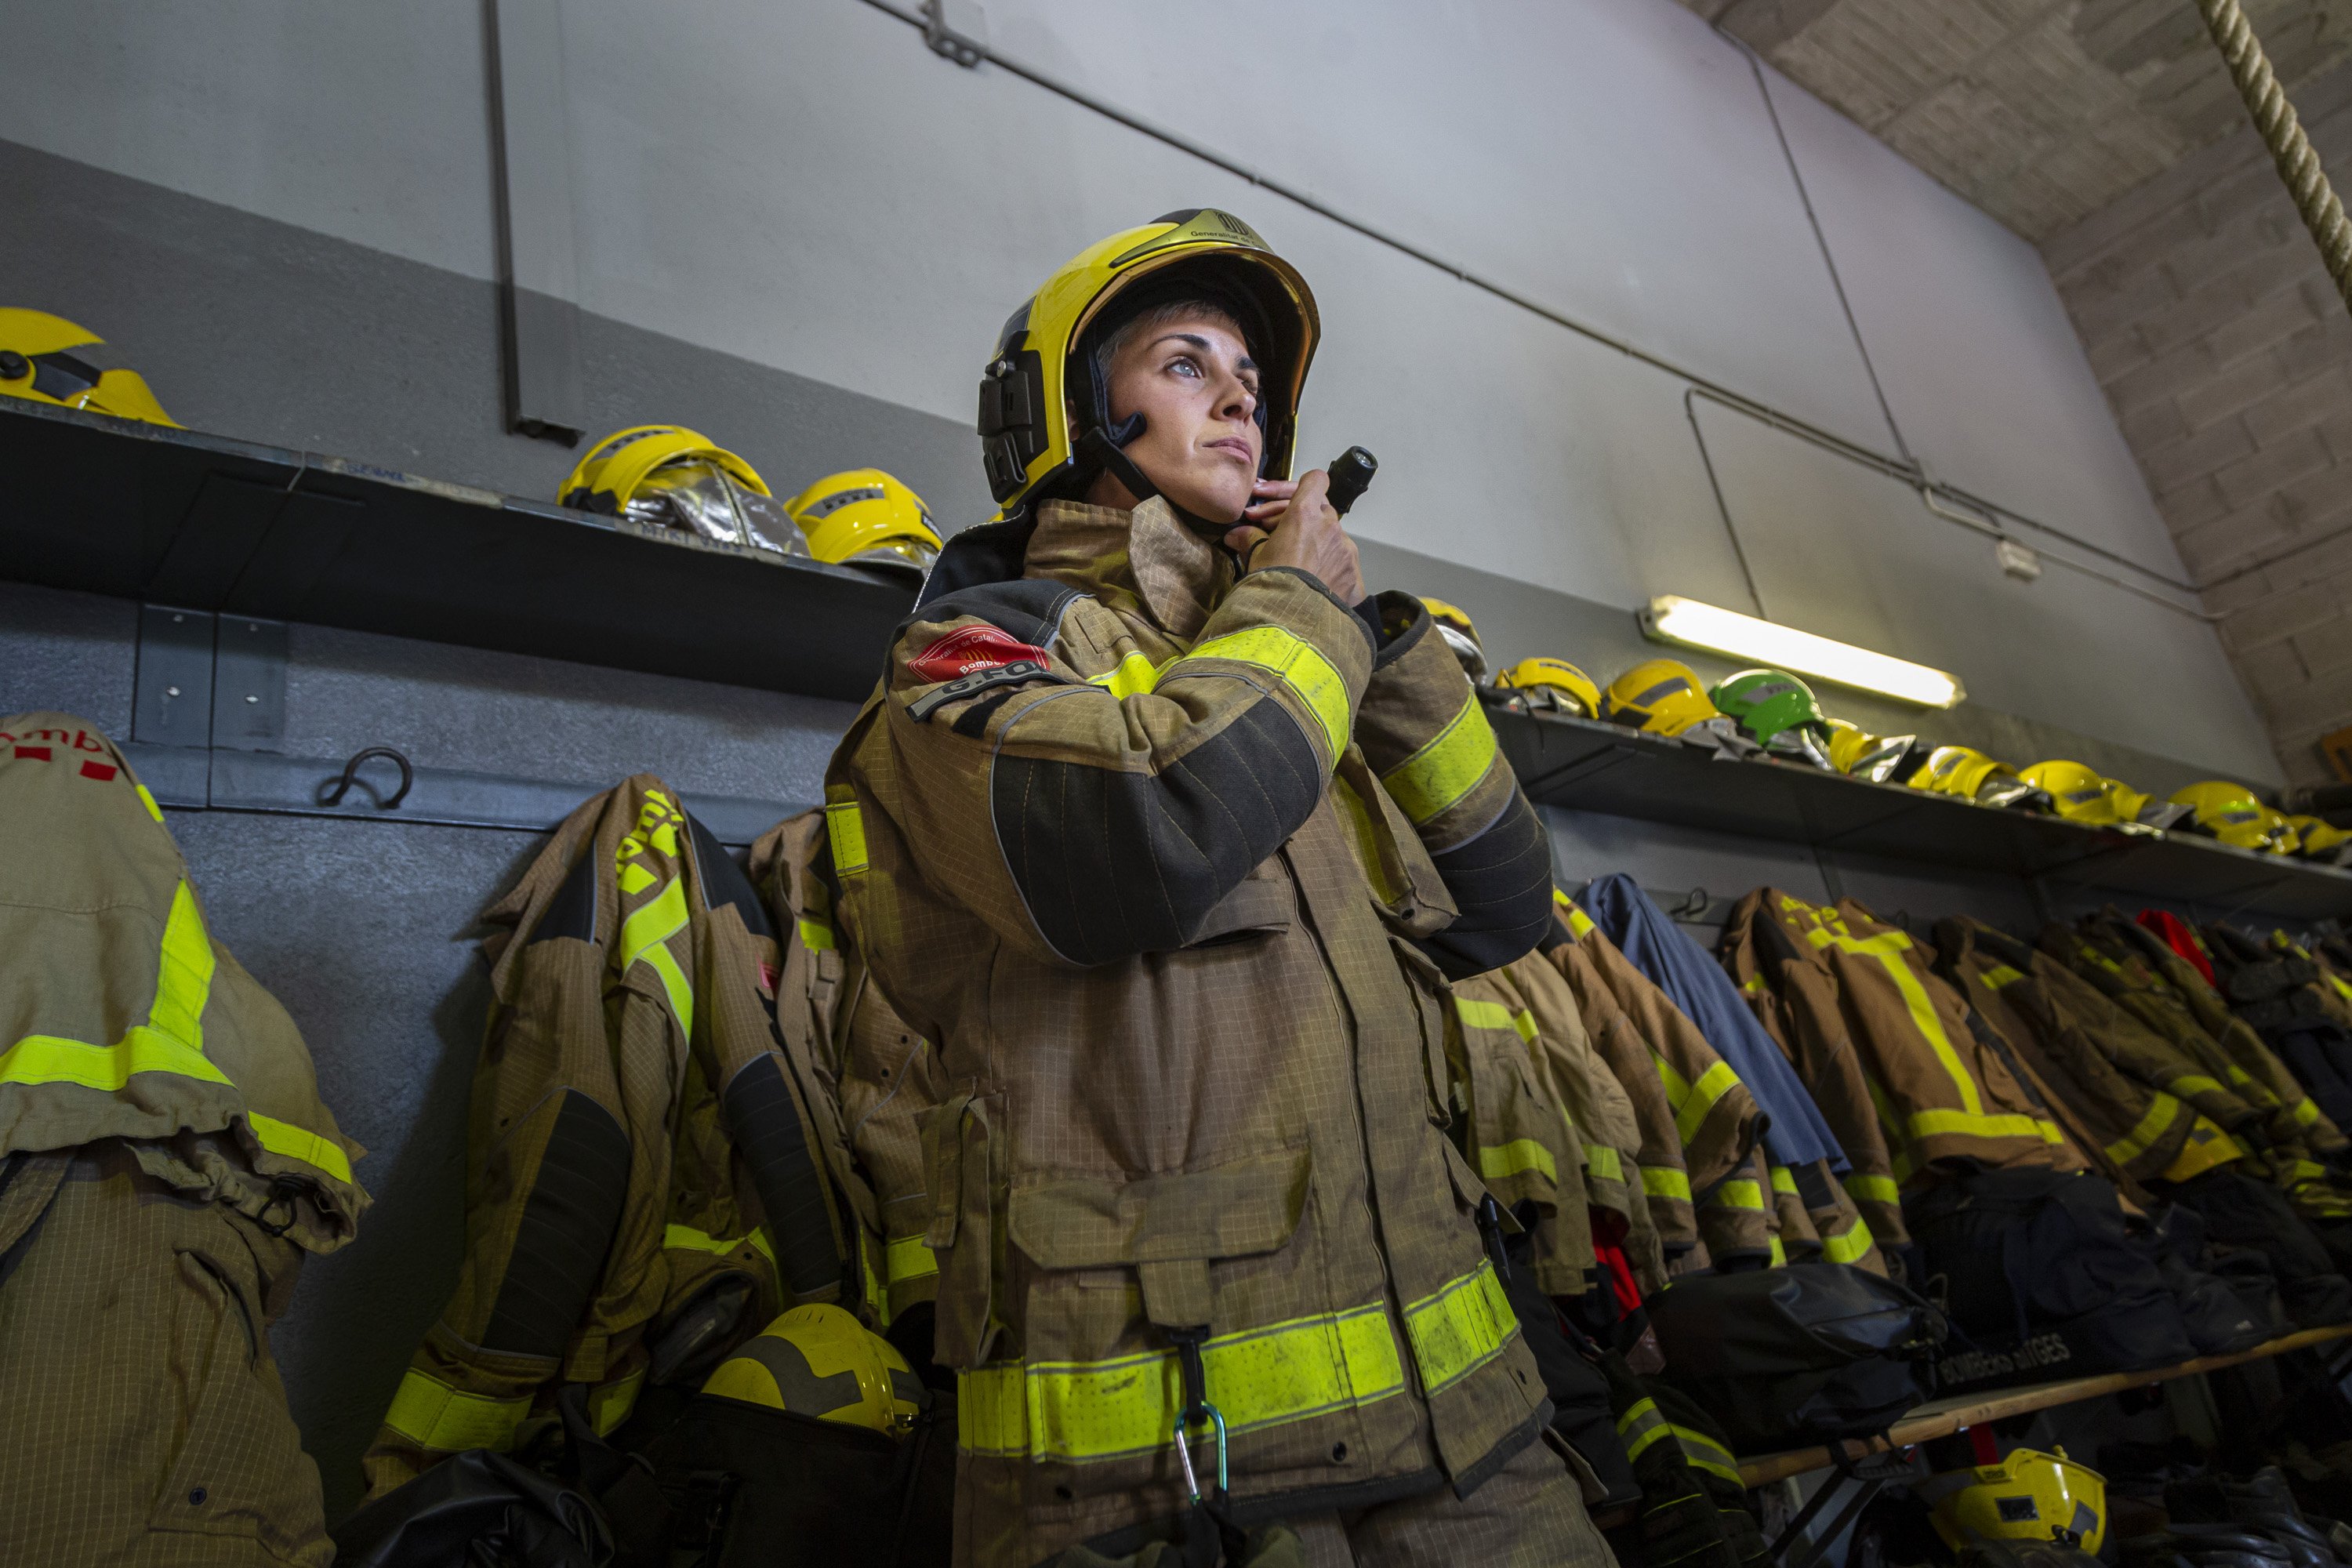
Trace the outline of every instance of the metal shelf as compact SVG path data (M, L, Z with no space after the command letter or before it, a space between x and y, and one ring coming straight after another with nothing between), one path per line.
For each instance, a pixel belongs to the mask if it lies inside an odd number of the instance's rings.
M1773 760L1729 761L1664 737L1566 716L1532 716L1494 707L1489 711L1502 748L1533 801L1559 807L1697 827L1835 851L2003 872L2121 897L2160 898L2291 921L2352 915L2352 871L2233 848L2194 835L2120 832L1843 776Z
M0 511L0 575L15 580L200 610L316 624L849 700L863 700L877 679L890 631L912 606L911 584L858 570L802 561L352 461L0 397L0 464L12 478Z

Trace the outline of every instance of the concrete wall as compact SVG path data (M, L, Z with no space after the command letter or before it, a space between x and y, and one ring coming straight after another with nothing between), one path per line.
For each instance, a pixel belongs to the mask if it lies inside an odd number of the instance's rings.
M2256 132L2250 128L2189 158L2046 244L2045 254L2122 430L2145 470L2185 563L2201 585L2241 678L2254 694L2289 778L2300 784L2332 780L2314 742L2352 722L2352 323ZM2342 68L2296 94L2304 121L2339 190L2352 173L2352 68Z

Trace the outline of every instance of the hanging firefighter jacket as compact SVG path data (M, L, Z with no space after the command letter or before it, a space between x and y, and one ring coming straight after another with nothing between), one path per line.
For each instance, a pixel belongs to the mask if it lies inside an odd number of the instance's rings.
M1953 987L1928 966L1928 955L1905 932L1880 921L1854 900L1817 907L1774 889L1765 889L1748 921L1761 952L1777 959L1780 977L1807 954L1836 987L1839 1013L1870 1085L1895 1180L1906 1184L1944 1161L1964 1169L2021 1165L2080 1170L2086 1162L2002 1059L2000 1043ZM1767 984L1775 984L1776 965L1760 968ZM1780 933L1766 946L1765 923ZM1792 984L1783 996L1804 994Z
M1594 1281L1595 1250L1584 1178L1591 1158L1586 1143L1538 1065L1538 1037L1532 1016L1497 971L1453 983L1462 1066L1467 1079L1458 1110L1467 1116L1471 1157L1491 1194L1533 1231L1528 1268L1545 1296L1582 1296Z
M2125 1193L2146 1205L2139 1184L2165 1175L2179 1163L2201 1169L2239 1157L2223 1131L2177 1097L2118 1068L2101 1036L2118 1027L2115 1005L2048 955L1973 919L1947 919L1937 925L1937 968L2011 1047L2011 1058L2074 1142ZM2173 1173L2178 1180L2194 1172L2186 1168Z
M743 873L656 777L640 774L575 809L511 891L486 914L492 1005L472 1090L465 1255L457 1289L414 1358L363 1464L373 1494L387 1492L455 1451L511 1448L525 1420L551 1412L564 1389L583 1390L597 1434L616 1428L647 1384L694 1386L717 1359L790 1305L841 1299L850 1252L808 1096L779 1047L770 997L780 953L766 912Z
M310 1054L291 1018L213 936L191 875L155 802L113 742L78 717L33 711L0 721L0 1331L10 1430L0 1445L0 1563L205 1562L318 1567L329 1559L318 1475L289 1413L266 1330L289 1303L302 1258L347 1245L370 1201L352 1171L362 1153L320 1100Z
M947 1092L932 1047L892 1010L855 947L843 943L836 929L831 855L821 808L787 819L751 846L748 865L782 937L783 960L777 984L777 1030L789 1058L813 1089L810 1107L827 1153L828 1170L856 1219L857 1260L852 1277L863 1281L865 1320L885 1329L936 1297L939 1267L923 1237L929 1219L919 1119Z
M1590 931L1589 921L1564 896L1555 892L1555 920L1538 952L1562 977L1593 1051L1633 1113L1639 1139L1635 1161L1643 1200L1664 1261L1669 1265L1692 1251L1699 1240L1690 1182L1675 1110L1655 1063L1655 1054L1638 1026L1617 1001L1587 949L1580 947L1571 931L1580 921Z
M1573 986L1584 972L1632 1022L1648 1058L1647 1064L1610 1058L1622 1083L1639 1077L1644 1064L1664 1089L1691 1189L1697 1232L1715 1268L1786 1261L1786 1253L1770 1173L1762 1152L1763 1113L1734 1068L1717 1053L1698 1027L1572 901L1559 903L1570 942L1552 954L1556 962L1571 952L1584 963L1563 970ZM1586 994L1579 990L1579 1005L1591 1008ZM1662 1237L1667 1230L1666 1216L1659 1216Z
M2345 1026L2348 1009L2315 961L2280 935L2269 945L2219 923L2210 929L2210 952L2216 978L2205 994L2250 1028L2280 1058L2332 1127L2352 1118L2352 1031ZM2305 1130L2315 1152L2334 1152L2336 1148L2315 1125Z
M2177 954L2192 966L2209 984L2218 984L2210 954L2195 929L2170 911L2144 908L2136 918L2136 923L2155 933Z
M1570 1117L1586 1148L1585 1188L1599 1255L1614 1269L1607 1256L1612 1246L1620 1250L1637 1298L1663 1286L1666 1278L1661 1244L1646 1197L1641 1152L1644 1136L1632 1100L1594 1046L1572 987L1549 959L1548 949L1567 942L1565 931L1555 922L1538 951L1491 974L1518 1004L1514 1024L1533 1025L1533 1052L1539 1075ZM1650 1074L1643 1081L1658 1093L1663 1110L1663 1086Z

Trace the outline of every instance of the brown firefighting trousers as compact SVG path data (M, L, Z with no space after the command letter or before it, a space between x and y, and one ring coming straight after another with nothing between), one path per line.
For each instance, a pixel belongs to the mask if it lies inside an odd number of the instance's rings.
M266 1331L289 1298L302 1251L219 1203L188 1199L142 1171L125 1145L110 1139L77 1151L18 1154L0 1163L0 1563L33 1568L325 1568L333 1552L324 1531L320 1479L289 1415Z

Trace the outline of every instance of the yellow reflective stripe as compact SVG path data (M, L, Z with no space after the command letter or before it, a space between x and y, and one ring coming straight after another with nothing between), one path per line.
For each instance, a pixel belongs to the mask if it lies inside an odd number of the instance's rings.
M1646 1396L1633 1403L1616 1422L1616 1430L1622 1443L1628 1462L1632 1462L1654 1445L1669 1435L1669 1426L1656 1406L1654 1399Z
M1534 1139L1520 1139L1498 1145L1480 1145L1478 1149L1480 1174L1486 1179L1496 1180L1529 1170L1540 1171L1548 1179L1557 1182L1558 1175L1556 1163L1549 1151Z
M829 845L835 871L841 874L861 872L867 868L867 853L860 808L855 799L829 804L824 807Z
M2242 1087L2252 1085L2254 1081L2251 1075L2243 1068L2234 1064L2230 1064L2226 1069L2231 1083L2234 1086Z
M1776 1234L1768 1237L1769 1267L1777 1268L1785 1267L1788 1261L1784 1246L1780 1237Z
M1097 1363L1003 1363L960 1374L959 1447L974 1453L1083 1461L1166 1449L1181 1398L1179 1365L1173 1352L1150 1352ZM1259 1429L1389 1397L1405 1390L1405 1376L1388 1313L1376 1303L1339 1314L1313 1317L1210 1339L1202 1349L1205 1388L1233 1433Z
M2352 983L2348 983L2341 976L2330 972L2327 977L2340 997L2352 1001ZM141 793L144 797L145 792L142 785ZM160 821L160 813L156 814Z
M1177 660L1171 659L1157 666L1139 652L1131 650L1122 656L1117 668L1089 679L1088 683L1106 688L1116 698L1121 700L1153 691L1162 672Z
M1791 1171L1786 1167L1774 1165L1768 1168L1771 1188L1775 1192L1798 1196L1798 1189Z
M1507 1029L1513 1027L1511 1011L1504 1005L1456 995L1455 1002L1456 1013L1465 1026L1476 1028Z
M2199 1074L2183 1074L2174 1079L2168 1087L2179 1094L2192 1096L2202 1094L2225 1094L2229 1092L2218 1080Z
M1843 1184L1849 1194L1856 1199L1899 1205L1901 1200L1899 1184L1892 1176L1855 1173L1843 1177Z
M1675 1424L1669 1427L1689 1465L1721 1476L1744 1489L1736 1458L1727 1449L1704 1434Z
M1988 1138L2019 1137L2032 1138L2052 1143L2063 1142L2063 1133L2052 1123L2021 1114L1979 1114L1944 1110L1931 1110L1910 1114L1906 1120L1911 1135L1916 1138L1937 1136L1971 1136Z
M1874 1237L1866 1222L1857 1215L1850 1227L1843 1235L1822 1235L1822 1254L1828 1262L1852 1265L1866 1256L1874 1244Z
M626 1420L644 1384L647 1369L642 1368L615 1383L605 1384L592 1391L588 1396L588 1412L595 1432L600 1436L608 1436Z
M2118 1165L2126 1164L2146 1152L2177 1120L2183 1109L2182 1102L2168 1094L2158 1090L2153 1095L2149 1108L2133 1129L2122 1138L2105 1147L2104 1152L2108 1159Z
M1595 929L1594 923L1581 909L1571 903L1568 907L1568 920L1573 936L1580 941Z
M830 924L803 918L796 921L798 936L803 947L814 952L834 950L836 945L834 931Z
M1719 1184L1708 1195L1706 1201L1708 1205L1762 1211L1766 1206L1762 1184L1749 1179L1728 1179Z
M1423 826L1463 799L1484 778L1494 764L1497 751L1496 738L1475 693L1466 694L1463 707L1437 735L1381 777L1382 784L1414 826Z
M1641 1168L1642 1183L1644 1192L1650 1194L1687 1203L1692 1202L1692 1191L1685 1171L1671 1167L1653 1166Z
M1750 995L1759 995L1767 994L1769 989L1761 974L1753 974L1739 984L1743 994Z
M1730 1090L1739 1086L1739 1080L1728 1063L1719 1060L1708 1068L1695 1084L1686 1084L1661 1058L1657 1063L1674 1109L1677 1133L1686 1145L1695 1138L1717 1102Z
M695 1006L691 986L665 942L687 926L689 915L682 879L674 876L660 893L630 914L624 922L621 936L620 970L625 975L641 958L652 968L662 982L682 1033L691 1037Z
M463 1393L414 1367L405 1373L383 1421L388 1428L423 1449L452 1453L484 1447L502 1451L511 1447L516 1428L530 1412L530 1395L501 1398Z
M1304 702L1324 732L1332 766L1347 747L1352 721L1352 702L1344 677L1316 647L1283 628L1269 626L1245 629L1197 645L1161 679L1175 679L1182 663L1213 658L1252 664L1271 671Z
M292 1124L247 1110L246 1118L258 1142L270 1152L308 1163L348 1184L353 1178L346 1152L336 1142Z
M895 1285L909 1280L936 1275L939 1271L938 1258L921 1233L889 1240L886 1251L886 1269L889 1283Z
M2297 1183L2326 1182L2329 1173L2326 1168L2315 1163L2298 1159L2289 1163L2288 1173L2290 1179Z
M226 1073L203 1054L202 1020L215 968L214 953L188 884L178 883L160 945L156 988L146 1022L132 1026L111 1047L53 1036L27 1035L0 1054L0 1082L30 1085L68 1082L108 1092L119 1091L138 1073L163 1072L234 1087Z
M159 824L163 821L162 810L150 790L142 784L136 784L133 788L151 817Z
M1999 990L2025 979L2025 975L2014 968L2005 964L1996 964L1985 970L1979 974L1979 978L1989 989Z
M1952 1080L1966 1112L1979 1116L1984 1111L1976 1084L1946 1032L1930 998L1909 965L1899 956L1913 946L1906 933L1890 931L1864 940L1817 929L1806 932L1807 940L1817 948L1836 945L1841 951L1878 960L1896 987L1915 1026L1925 1038Z
M1596 1178L1622 1183L1624 1179L1621 1155L1615 1148L1598 1143L1585 1143L1584 1148L1588 1171Z
M2295 1100L2290 1109L2293 1118L2301 1126L2308 1127L2316 1124L2321 1114L2315 1102L2306 1097Z
M1433 1394L1464 1377L1499 1352L1519 1331L1517 1317L1490 1263L1483 1261L1474 1272L1453 1280L1438 1291L1406 1307L1406 1327L1425 1394Z

